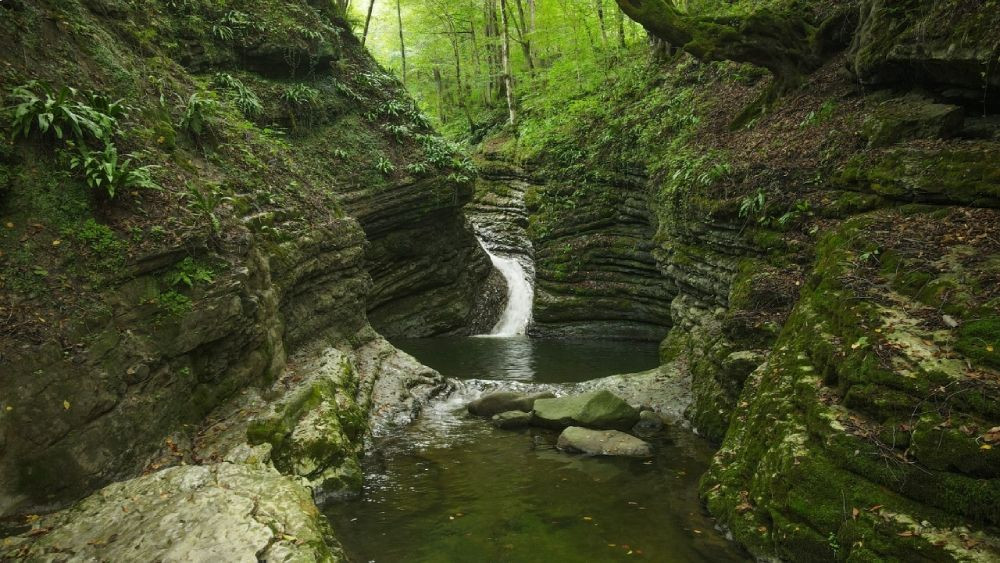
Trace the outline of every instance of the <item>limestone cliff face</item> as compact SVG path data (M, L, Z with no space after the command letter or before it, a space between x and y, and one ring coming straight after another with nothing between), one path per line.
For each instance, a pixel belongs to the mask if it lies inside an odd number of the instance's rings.
M370 329L368 317L389 335L420 335L469 330L478 294L491 270L460 209L471 195L471 171L449 144L434 134L399 84L370 59L328 2L142 2L89 0L64 2L5 2L0 5L0 80L5 92L19 84L41 96L67 86L71 102L99 107L102 99L122 99L128 108L110 137L121 159L148 166L159 190L128 189L110 198L69 168L66 154L74 148L50 132L0 144L0 420L0 514L59 506L109 482L186 459L191 463L210 461L196 452L205 417L278 383L283 394L300 382L282 378L308 360L300 352L335 349L356 374L319 385L334 414L346 396L362 410L383 394L413 410L440 385L439 376L404 358ZM322 461L292 463L284 434L257 437L275 447L282 469L320 482L350 460L369 426L365 416L347 408ZM281 428L290 435L302 417L290 415ZM0 126L10 139L8 114Z
M530 334L537 337L588 337L660 340L670 328L670 303L675 294L674 286L659 274L652 253L655 222L646 205L647 193L642 176L622 176L616 181L577 184L543 171L521 168L504 151L485 150L481 153L480 176L475 204L470 210L489 237L501 248L530 248L534 258L535 280L535 299Z
M347 195L344 200L348 213L360 220L371 243L367 256L367 267L372 276L374 285L368 300L369 319L384 336L429 336L446 333L479 333L489 327L475 321L483 287L494 269L476 239L462 211L462 206L472 199L471 185L454 186L444 179L434 177L392 186L384 191L361 190Z

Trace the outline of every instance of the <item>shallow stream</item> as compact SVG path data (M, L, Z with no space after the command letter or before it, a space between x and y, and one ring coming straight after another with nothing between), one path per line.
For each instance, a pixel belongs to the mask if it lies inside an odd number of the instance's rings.
M352 561L404 562L578 562L647 560L668 562L709 561L744 561L747 557L732 543L727 541L704 513L697 498L697 483L712 453L708 445L684 429L670 429L654 441L656 456L651 460L581 457L554 450L557 433L538 429L507 431L493 429L486 421L466 416L464 406L486 388L508 388L531 382L558 386L613 374L653 368L657 363L656 345L628 342L550 341L515 338L478 337L397 341L396 345L447 376L466 380L465 387L448 399L430 405L415 425L380 442L366 461L366 484L361 498L331 505L325 510Z

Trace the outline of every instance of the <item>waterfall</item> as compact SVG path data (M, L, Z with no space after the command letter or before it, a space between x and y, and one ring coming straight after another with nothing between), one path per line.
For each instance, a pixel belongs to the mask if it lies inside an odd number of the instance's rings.
M495 267L501 272L507 283L507 304L499 320L493 328L490 335L506 337L524 335L528 324L531 318L533 299L533 287L522 265L516 257L499 256L491 252L483 245L484 249L491 259Z

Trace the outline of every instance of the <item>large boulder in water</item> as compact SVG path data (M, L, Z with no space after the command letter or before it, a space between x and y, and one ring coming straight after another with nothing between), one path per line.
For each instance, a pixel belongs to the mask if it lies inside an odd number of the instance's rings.
M580 452L590 455L639 457L652 457L652 447L647 442L623 432L612 430L594 430L572 426L565 429L560 435L557 442L557 447L562 450Z
M603 390L582 394L550 399L540 399L534 402L535 423L545 427L562 428L572 426L580 426L597 429L612 429L627 430L633 427L639 420L639 412L619 397L608 391Z
M478 416L489 417L502 413L512 411L531 412L536 400L556 397L549 392L530 394L511 392L495 392L483 396L467 405L468 413Z

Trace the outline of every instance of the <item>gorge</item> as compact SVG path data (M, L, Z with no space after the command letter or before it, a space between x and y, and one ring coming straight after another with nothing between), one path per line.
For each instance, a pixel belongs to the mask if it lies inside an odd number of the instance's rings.
M0 560L497 561L994 561L1000 558L1000 5L996 0L827 1L507 0L356 2L316 0L0 0ZM649 456L583 455L565 443L566 427L610 433L591 413L610 402L629 413L614 430L646 443ZM499 395L528 405L481 416L469 404ZM540 401L589 402L557 425Z

